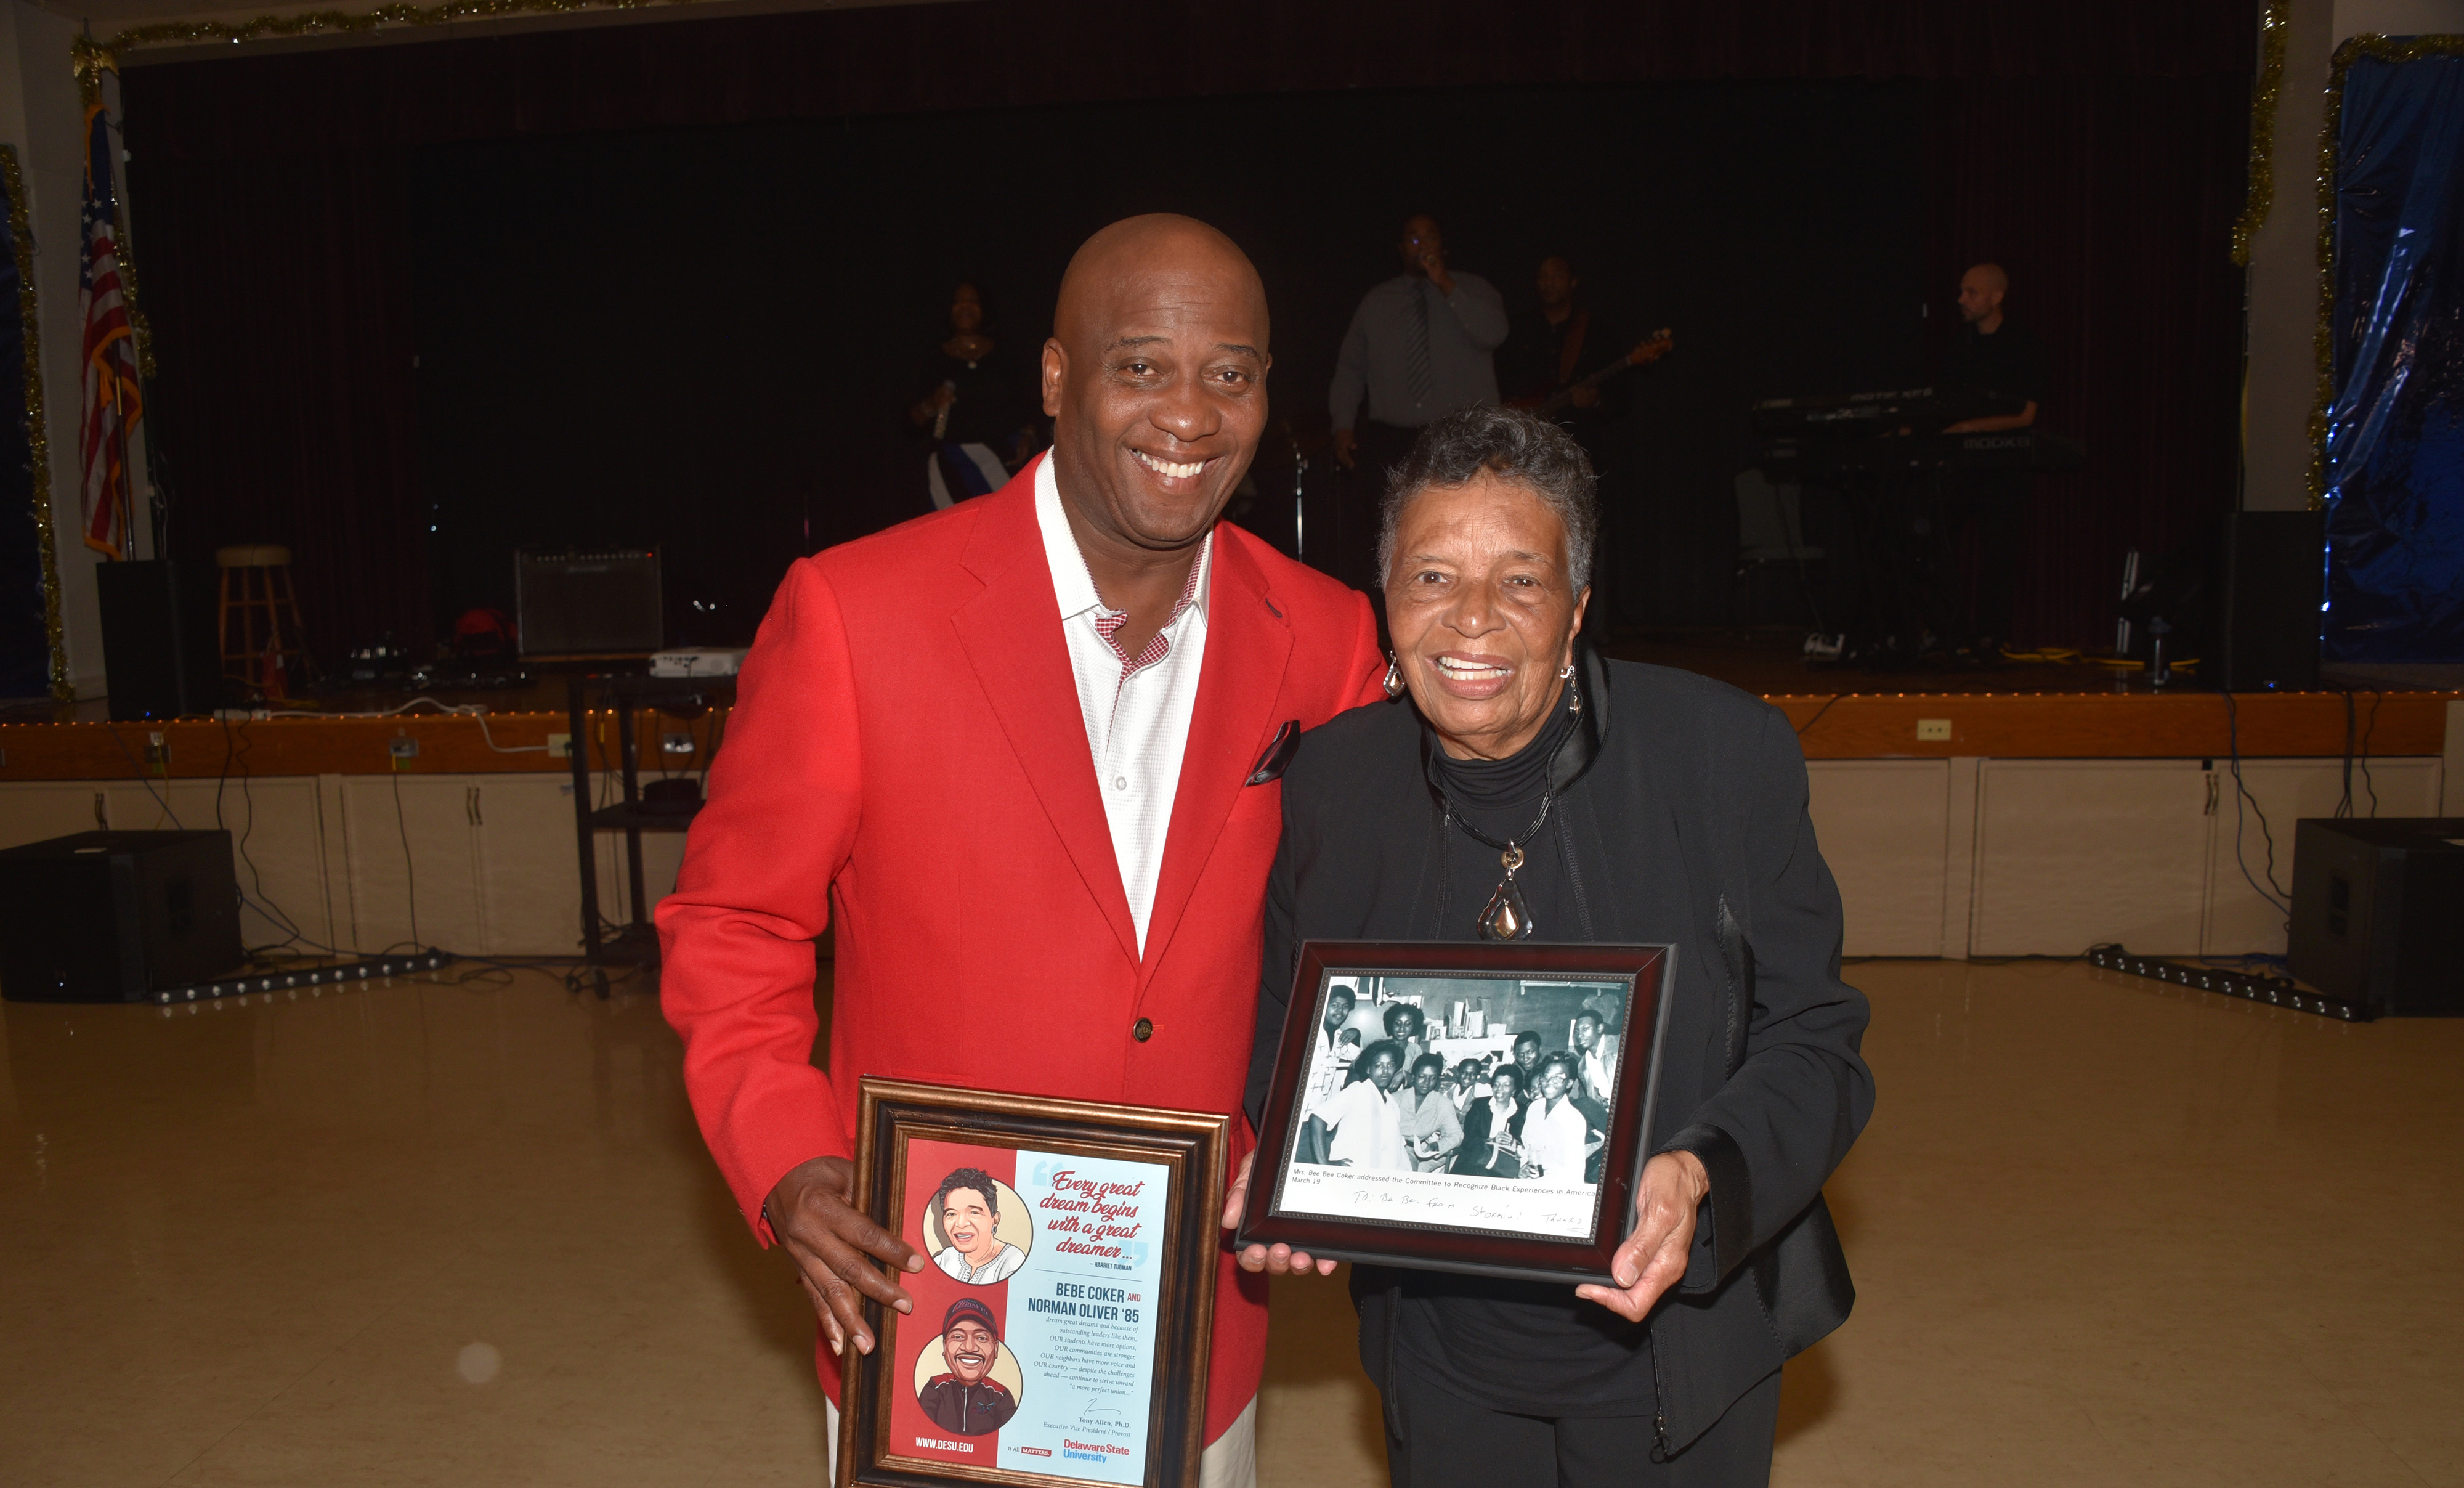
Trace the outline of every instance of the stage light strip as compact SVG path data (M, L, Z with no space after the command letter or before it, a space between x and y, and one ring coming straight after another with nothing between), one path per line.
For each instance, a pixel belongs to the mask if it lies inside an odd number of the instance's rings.
M2365 1007L2302 989L2287 978L2255 975L2157 957L2134 956L2118 943L2093 946L2086 954L2087 962L2100 967L2162 981L2192 989L2211 991L2353 1023L2375 1021L2375 1013Z
M155 992L155 1001L164 1005L250 994L295 988L339 985L441 968L458 958L438 949L407 956L368 958L360 961L286 972L267 972L197 984Z

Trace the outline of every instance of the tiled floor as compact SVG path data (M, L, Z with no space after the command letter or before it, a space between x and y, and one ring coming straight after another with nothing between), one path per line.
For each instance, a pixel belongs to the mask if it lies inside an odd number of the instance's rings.
M197 1009L6 1007L0 1079L0 1485L816 1484L823 1454L804 1306L780 1265L752 1247L700 1149L683 1102L672 1042L647 995L598 1003L532 972L471 983L414 982ZM1853 1322L1790 1368L1776 1478L1781 1484L2464 1483L2464 1023L2334 1024L2058 965L1916 963L1857 966L1878 1011L1868 1045L1882 1097L1875 1123L1831 1188L1861 1293ZM1260 1428L1266 1488L1372 1488L1382 1481L1375 1401L1353 1366L1350 1312L1337 1280L1285 1285Z

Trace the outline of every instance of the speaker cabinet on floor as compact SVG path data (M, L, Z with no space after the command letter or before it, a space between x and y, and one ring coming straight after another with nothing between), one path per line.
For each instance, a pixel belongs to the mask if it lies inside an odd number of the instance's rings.
M99 830L0 851L0 993L16 1002L116 1002L139 1000L159 989L208 980L236 969L244 960L231 835L225 831L109 832Z
M2231 692L2311 689L2318 685L2324 575L2323 514L2317 512L2234 512L2223 520L2214 622L2202 681Z
M2401 819L2305 819L2297 824L2289 960L2294 977L2330 995L2369 1007L2381 1015L2464 1015L2464 817Z
M211 712L220 694L220 667L215 628L215 595L210 571L184 560L105 562L96 567L109 716L114 721L163 719Z

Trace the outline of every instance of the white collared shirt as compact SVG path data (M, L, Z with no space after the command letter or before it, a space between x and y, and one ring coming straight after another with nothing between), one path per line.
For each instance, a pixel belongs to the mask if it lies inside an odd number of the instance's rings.
M1212 535L1203 540L1181 601L1154 642L1136 658L1123 656L1111 636L1127 614L1104 606L1061 507L1053 458L1048 453L1038 462L1035 513L1059 607L1099 788L1141 957L1199 688L1205 646Z

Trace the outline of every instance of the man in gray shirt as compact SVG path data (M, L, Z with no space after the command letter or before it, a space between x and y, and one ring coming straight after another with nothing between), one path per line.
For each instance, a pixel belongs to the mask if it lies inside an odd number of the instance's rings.
M1406 220L1398 246L1405 273L1372 288L1358 304L1343 343L1331 392L1334 457L1345 470L1357 472L1350 484L1366 501L1348 501L1338 514L1336 575L1376 593L1383 576L1351 570L1363 567L1355 549L1374 545L1375 516L1386 468L1400 462L1422 428L1441 415L1464 407L1500 401L1491 352L1507 338L1508 317L1502 294L1484 278L1448 269L1441 234L1433 219L1423 213ZM1359 419L1364 393L1368 419Z

